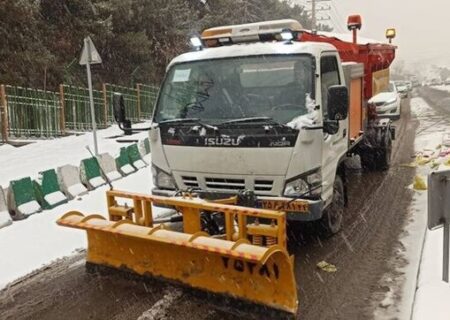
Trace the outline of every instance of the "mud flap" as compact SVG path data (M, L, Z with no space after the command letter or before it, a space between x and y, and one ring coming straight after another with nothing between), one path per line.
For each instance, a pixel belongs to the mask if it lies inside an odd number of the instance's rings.
M295 314L298 307L296 284L293 269L293 261L284 247L280 245L265 247L250 244L248 240L243 239L232 241L213 238L203 232L191 234L167 230L160 225L156 227L150 227L138 225L128 220L110 221L99 215L85 216L78 212L69 212L57 221L58 225L86 230L88 238L87 262L94 264L132 271L140 275L147 275L169 279L199 289L229 296L276 309Z

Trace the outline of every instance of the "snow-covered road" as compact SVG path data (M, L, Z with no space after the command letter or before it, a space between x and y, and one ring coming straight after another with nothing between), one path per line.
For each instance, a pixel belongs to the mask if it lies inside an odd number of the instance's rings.
M450 131L450 123L420 97L411 99L411 108L414 119L409 119L409 110L398 124L398 138L393 156L394 166L388 173L364 174L356 171L350 175L350 214L342 235L316 244L316 238L299 239L299 247L294 248L296 272L301 300L302 314L308 317L337 315L349 317L375 311L374 319L392 318L409 319L412 311L414 320L431 319L449 319L450 309L447 302L450 298L450 286L441 281L442 231L426 232L426 191L414 191L412 202L408 213L407 208L410 202L414 173L423 178L438 164L443 169L448 156L437 157L434 161L425 161L428 156L438 155L445 151L444 132ZM106 213L105 186L79 199L54 209L38 214L0 230L0 287L56 259L71 255L76 249L86 247L85 232L56 226L55 220L68 210L77 210L87 213ZM140 192L149 192L151 188L151 173L147 167L114 183L115 189ZM171 314L176 315L175 306L197 320L207 307L184 293L170 309ZM70 275L60 272L58 282L45 284L49 289L49 294L55 290L65 290L69 276L73 286L84 272L80 263L84 258L79 254ZM99 283L116 293L115 298L119 299L143 286L140 282L129 285L114 276ZM325 257L339 268L336 275L317 274L315 263ZM27 300L27 295L19 286L6 291L22 297L15 302L14 307L19 309ZM162 289L158 286L149 290L154 296L153 305L160 305L159 301L165 301ZM58 142L58 147L49 147L52 152L59 152L64 162L70 158L62 153L71 151ZM111 145L103 151L115 152L122 145L110 140L104 143ZM414 147L418 156L413 168L405 165L412 161L414 130L416 134ZM75 143L82 152L90 138L88 134ZM49 312L47 302L38 311L28 310L33 316ZM232 317L226 313L216 311L214 319ZM327 300L327 308L313 302L321 297ZM39 286L39 282L31 278L24 283L34 287ZM149 309L143 303L134 305L141 313ZM89 288L91 295L104 294L102 289ZM83 293L89 284L81 284L73 289ZM41 168L62 164L48 160ZM360 199L360 188L365 188L368 198ZM51 264L61 269L66 268L67 262ZM33 167L30 162L23 173L31 174ZM59 311L56 307L50 311L55 320ZM36 148L35 160L44 155L38 153L43 148ZM389 263L383 262L393 249L393 255ZM27 146L13 151L28 153ZM146 287L139 297L143 299L148 295ZM82 157L76 155L72 163L76 164ZM111 133L105 133L104 138L115 134L111 128ZM15 154L13 159L17 162L21 155ZM54 267L49 267L47 280ZM85 298L78 303L87 303ZM15 168L17 174L23 172ZM55 156L47 159L60 159ZM398 238L400 245L394 243ZM416 130L417 119L420 123Z

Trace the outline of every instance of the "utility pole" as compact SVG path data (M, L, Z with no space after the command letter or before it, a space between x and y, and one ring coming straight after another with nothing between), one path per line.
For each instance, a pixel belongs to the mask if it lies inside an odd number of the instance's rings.
M329 11L331 8L331 6L322 6L318 7L317 3L329 2L332 0L311 0L306 2L311 3L311 8L310 10L306 9L306 11L310 11L311 13L311 19L312 25L311 30L312 28L312 33L317 33L317 22L320 21L326 21L331 19L332 18L328 15L327 17L319 17L319 19L317 15L320 11L321 12Z

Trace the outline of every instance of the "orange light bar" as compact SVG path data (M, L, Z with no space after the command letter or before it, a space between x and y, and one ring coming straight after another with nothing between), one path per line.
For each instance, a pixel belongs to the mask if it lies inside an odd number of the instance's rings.
M207 29L201 34L201 38L205 40L213 38L224 37L231 37L232 30L231 28L223 27L218 27L214 28Z
M229 38L236 42L257 41L260 39L260 35L269 34L279 34L282 30L287 29L296 32L303 30L302 26L298 21L291 19L284 19L282 20L277 20L237 25L216 27L204 30L201 36L202 40L207 40L223 38Z

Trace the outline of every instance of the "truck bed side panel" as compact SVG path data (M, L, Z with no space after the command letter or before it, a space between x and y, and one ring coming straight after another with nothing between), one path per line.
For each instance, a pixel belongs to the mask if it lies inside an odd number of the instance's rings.
M349 91L349 112L348 116L349 122L349 131L348 135L350 144L358 140L361 135L363 130L364 116L364 103L363 99L364 85L364 68L363 64L359 63L344 63L343 68L345 76L346 83Z

